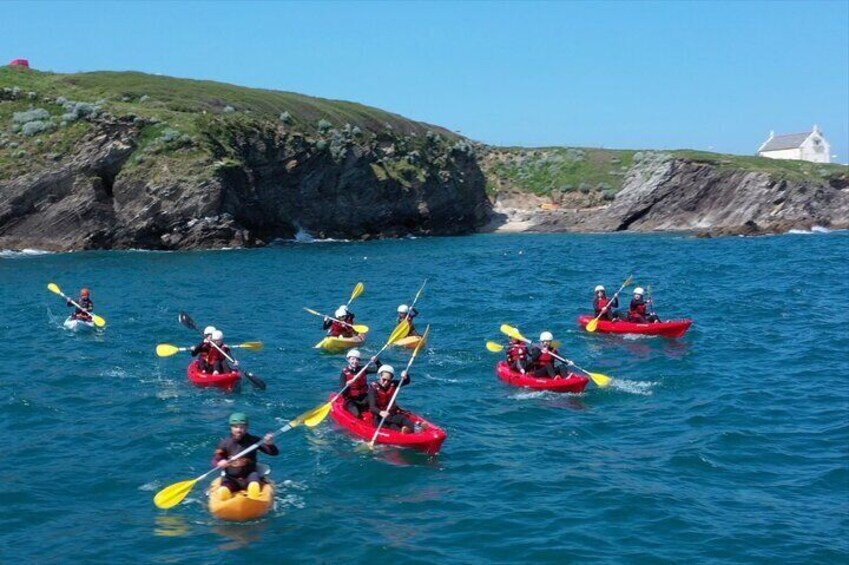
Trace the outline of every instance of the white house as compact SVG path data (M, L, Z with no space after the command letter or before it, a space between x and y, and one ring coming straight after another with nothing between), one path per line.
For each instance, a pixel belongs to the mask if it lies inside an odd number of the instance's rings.
M768 139L761 146L758 151L759 156L775 159L788 159L801 160L820 163L830 163L830 145L824 137L818 126L814 125L811 132L793 134L777 135L771 131Z

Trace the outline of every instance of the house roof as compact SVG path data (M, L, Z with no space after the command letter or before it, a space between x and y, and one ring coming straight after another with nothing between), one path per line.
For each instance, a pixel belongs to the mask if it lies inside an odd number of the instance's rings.
M777 150L794 149L800 147L803 142L810 136L812 132L803 132L805 133L800 133L781 135L777 135L768 140L760 150L761 151L770 151Z

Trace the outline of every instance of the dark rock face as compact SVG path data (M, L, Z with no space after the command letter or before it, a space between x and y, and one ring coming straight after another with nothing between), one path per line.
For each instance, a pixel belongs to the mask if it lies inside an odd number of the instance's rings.
M114 120L99 123L64 162L0 184L0 248L32 247L55 250L110 248L171 249L258 246L277 238L290 238L302 229L317 237L360 238L471 233L486 221L489 211L484 179L473 153L448 149L410 157L399 166L391 140L338 143L334 151L296 134L290 135L279 129L244 129L224 135L208 133L203 145L209 155L194 164L192 174L169 169L169 160L154 157L145 174L125 174L127 163L137 149L140 132L138 124Z

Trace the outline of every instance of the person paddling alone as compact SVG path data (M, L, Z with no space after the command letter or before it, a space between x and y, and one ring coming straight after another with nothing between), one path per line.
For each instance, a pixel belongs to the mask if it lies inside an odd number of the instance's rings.
M68 306L74 306L75 310L71 317L79 320L88 322L92 321L92 316L88 313L94 310L94 306L90 296L90 292L88 288L82 288L80 292L80 296L77 302L80 308L73 305L70 299L66 302Z
M565 367L556 365L556 359L554 356L558 354L558 350L554 348L552 343L554 338L551 332L545 331L540 334L540 342L532 346L530 350L530 364L535 377L552 378L559 376L565 377L568 373Z
M382 365L378 371L378 379L369 385L368 397L370 410L374 417L375 427L379 424L381 418L385 418L384 426L395 429L400 429L402 433L410 433L414 430L419 431L414 424L396 404L389 408L389 404L397 388L410 384L410 377L407 371L402 371L402 377L400 381L394 379L394 368L389 365Z
M358 335L353 326L355 315L349 311L346 305L341 305L335 312L335 319L327 316L324 316L323 329L328 330L328 335L334 337L351 337Z
M262 443L258 448L232 461L228 461L229 458L241 452L250 446L261 441L259 437L248 434L248 416L238 411L229 416L230 436L221 440L217 447L211 464L223 470L224 474L216 494L222 501L230 498L233 492L247 489L249 498L259 499L261 491L262 476L257 469L257 452L261 451L272 456L279 455L279 449L273 442L274 434L268 433L262 439Z
M409 323L409 329L408 336L418 336L419 334L416 330L413 324L413 320L419 313L415 307L410 308L405 304L398 305L397 312L398 316L397 323L401 323L406 319Z
M648 312L648 307L649 303L645 300L644 296L645 292L643 288L637 287L634 291L634 296L629 306L628 321L635 323L652 323L660 321L659 317L653 312Z
M368 398L369 390L367 375L377 373L378 369L382 364L376 357L371 357L372 365L364 370L361 364L361 353L356 349L351 349L346 356L348 364L341 372L339 385L346 388L343 393L346 409L358 418L369 410L369 402Z
M234 370L228 364L225 354L230 355L230 348L224 344L224 333L220 330L215 330L211 335L211 341L207 343L209 346L207 353L207 362L208 372L210 371L214 374L230 373ZM234 363L238 366L238 360Z
M602 320L614 321L619 319L619 315L615 308L619 307L618 297L616 297L611 301L606 295L605 286L599 285L595 287L593 304L594 310L594 315Z

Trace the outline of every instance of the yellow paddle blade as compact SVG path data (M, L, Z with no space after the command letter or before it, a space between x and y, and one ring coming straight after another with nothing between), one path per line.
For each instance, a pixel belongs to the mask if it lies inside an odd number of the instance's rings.
M609 386L612 380L612 378L606 375L598 373L594 373L590 372L588 374L595 384L601 388L604 388Z
M164 509L168 509L180 503L196 484L199 479L193 479L175 483L163 489L156 494L154 498L154 504L159 508Z
M158 344L156 348L156 352L157 356L162 357L166 357L171 356L175 354L181 350L177 347L171 344L164 343L162 344Z
M500 327L500 331L501 331L510 337L516 339L530 343L530 340L526 338L519 332L518 328L513 327L507 324L502 324Z
M628 287L626 286L630 285L633 280L633 275L629 275L629 276L623 284L623 287Z
M48 290L49 290L54 293L61 296L63 294L61 290L57 284L50 282L47 286Z
M97 327L103 327L107 324L106 323L105 319L100 316L93 313L91 313L94 322Z
M503 351L504 347L504 346L501 345L492 341L488 341L487 340L486 345L487 350L491 352L496 353Z
M311 314L315 315L316 316L322 317L324 316L320 313L312 309L305 307L304 306L304 310Z
M361 324L356 324L352 326L354 330L355 331L360 334L364 334L369 332L369 328L367 325Z
M365 288L364 284L362 282L358 282L355 286L348 304L361 295L364 292Z
M598 324L599 318L594 318L589 322L588 322L586 326L586 330L591 333L596 331Z
M390 335L388 339L387 344L391 344L397 341L406 337L409 332L410 328L410 324L408 320L404 318L396 327Z
M264 346L263 342L259 341L251 341L245 342L237 345L237 347L253 350L261 350Z
M414 350L409 363L408 366L412 363L412 361L416 356L424 345L426 343L428 335L429 335L430 325L428 324L425 329L425 330L420 339Z
M330 411L332 403L328 402L298 417L297 420L304 423L308 427L314 427L321 423L326 418Z

